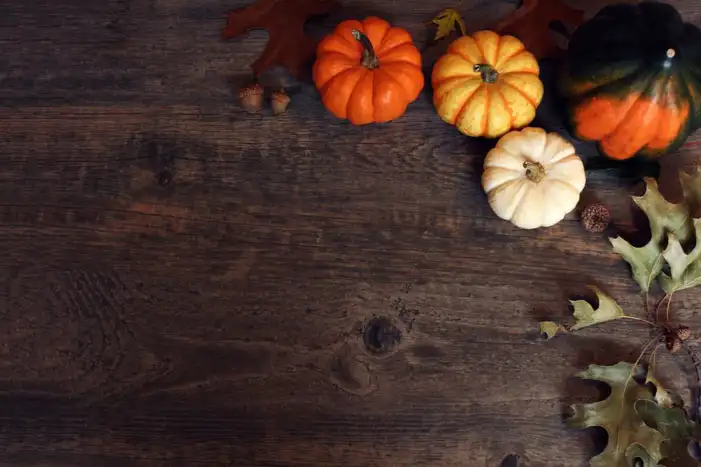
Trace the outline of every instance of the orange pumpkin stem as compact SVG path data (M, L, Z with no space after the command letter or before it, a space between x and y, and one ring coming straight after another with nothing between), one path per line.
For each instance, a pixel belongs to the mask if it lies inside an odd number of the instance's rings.
M542 164L538 162L534 162L528 161L529 162L524 162L523 166L526 170L526 177L531 181L538 183L545 177L545 170Z
M361 62L361 65L371 70L375 69L379 67L379 61L377 57L373 46L371 42L367 36L361 32L353 28L352 33L353 37L360 42L363 47L363 54Z

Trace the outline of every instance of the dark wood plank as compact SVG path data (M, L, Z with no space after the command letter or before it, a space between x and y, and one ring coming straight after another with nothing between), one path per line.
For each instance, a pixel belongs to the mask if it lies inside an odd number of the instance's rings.
M613 254L605 237L585 233L573 214L553 228L532 232L520 231L492 215L479 184L482 160L490 144L469 140L438 120L427 89L404 117L390 124L356 128L329 117L308 85L301 90L284 116L248 115L236 103L234 84L244 79L267 37L260 31L229 43L218 40L226 11L245 3L216 0L16 2L0 0L0 155L0 247L5 253L0 264L0 428L1 464L16 466L162 466L197 465L289 466L498 466L507 454L519 454L524 466L582 466L595 449L590 433L567 431L560 420L563 409L571 400L597 396L569 377L588 364L634 359L648 336L640 326L615 324L544 344L536 339L537 319L567 316L567 300L597 282L633 313L643 304L625 264ZM347 2L345 10L311 28L320 35L341 18L368 13L382 14L410 30L420 45L431 35L424 23L446 4L413 1L377 3ZM628 196L641 186L606 173L591 174L586 194L610 204L618 229L631 231L635 217ZM463 1L470 29L486 28L515 5ZM682 391L694 383L688 361L664 357L661 365L669 382ZM692 290L675 300L675 316L692 326L701 324L694 314L701 296ZM691 145L665 163L663 178L673 179L673 166L686 166L698 160ZM385 317L385 353L376 353L377 337L364 332L375 317ZM700 19L698 6L677 1L690 19Z

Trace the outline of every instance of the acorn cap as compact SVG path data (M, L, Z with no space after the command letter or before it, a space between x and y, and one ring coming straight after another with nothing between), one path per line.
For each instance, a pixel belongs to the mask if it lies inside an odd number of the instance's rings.
M242 99L251 96L263 95L264 91L263 87L256 83L252 85L240 89L239 93L239 97Z
M263 102L263 94L264 90L263 87L256 83L250 86L243 88L239 91L239 97L241 101L241 105L249 112L257 112L261 110Z

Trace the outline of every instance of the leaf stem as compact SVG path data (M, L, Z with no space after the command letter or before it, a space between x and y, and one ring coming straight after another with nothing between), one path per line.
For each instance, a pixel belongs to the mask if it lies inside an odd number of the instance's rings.
M624 411L623 412L623 407L625 403L625 396L627 389L629 383L632 378L634 373L637 368L640 361L643 357L648 349L654 342L658 341L662 334L659 334L652 339L646 344L638 357L635 362L632 366L631 371L626 380L623 390L623 395L621 403L619 419L616 425L620 425L621 423ZM620 444L616 438L616 452L618 452L618 448L619 444ZM618 438L618 431L616 435Z
M654 321L658 323L659 315L659 310L662 305L664 302L664 300L670 298L670 294L667 294L655 305L654 310Z
M643 294L644 306L645 312L646 310L646 315L648 319L653 320L654 318L651 311L649 307L649 294L646 290Z
M687 352L691 360L695 370L696 382L696 388L691 390L693 403L692 404L690 418L698 423L701 418L701 362L696 355L687 342L682 342L682 345Z
M634 320L646 323L656 328L658 328L663 327L651 321L645 319L632 316L624 315L620 317L623 319L627 319Z
M665 324L669 324L670 318L670 307L672 299L674 292L673 292L669 294L669 297L667 302L666 313L666 319Z

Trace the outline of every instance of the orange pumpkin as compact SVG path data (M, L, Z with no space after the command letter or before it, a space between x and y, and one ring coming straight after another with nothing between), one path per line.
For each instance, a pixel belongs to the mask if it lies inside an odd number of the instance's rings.
M446 122L457 126L458 130L469 136L496 138L513 129L519 129L526 126L535 118L536 110L543 98L543 85L539 77L539 66L536 59L517 38L507 35L501 36L491 31L481 31L469 36L463 36L452 43L445 54L435 63L432 74L433 99L438 115Z
M410 34L403 29L391 26L386 20L370 16L363 21L349 20L340 23L331 34L322 40L317 49L317 59L313 68L313 79L321 95L324 106L336 117L349 120L352 124L359 125L394 120L404 113L409 103L417 99L424 85L420 52L414 45Z

